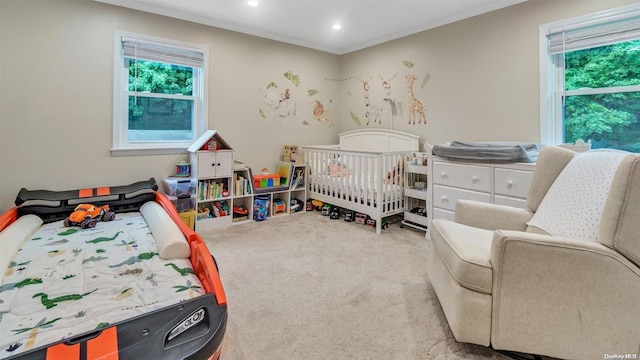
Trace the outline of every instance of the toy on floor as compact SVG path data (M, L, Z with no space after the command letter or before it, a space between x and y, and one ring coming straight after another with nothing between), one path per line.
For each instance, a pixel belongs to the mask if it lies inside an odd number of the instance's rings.
M368 220L367 218L366 224L371 227L376 227L376 220L369 218ZM386 219L382 219L381 227L382 229L386 229L389 227L388 222Z
M313 206L312 199L307 199L306 204L306 211L311 211L313 210Z
M319 200L314 199L311 201L314 209L320 211L321 211L324 204L325 203Z
M346 210L345 213L344 221L351 222L355 221L354 220L354 215L355 215L354 211L350 210Z
M369 216L365 214L361 213L356 213L355 218L355 222L359 224L366 224L366 223L369 218Z
M329 214L330 219L339 219L340 217L340 208L336 206L335 206L330 209Z
M334 206L330 204L326 203L322 206L321 211L322 215L326 216L330 216L329 215Z
M65 227L74 226L80 226L82 229L95 227L98 221L112 221L117 214L109 209L109 205L105 205L98 207L92 204L78 204L75 208L73 213L69 217L65 218L63 223Z

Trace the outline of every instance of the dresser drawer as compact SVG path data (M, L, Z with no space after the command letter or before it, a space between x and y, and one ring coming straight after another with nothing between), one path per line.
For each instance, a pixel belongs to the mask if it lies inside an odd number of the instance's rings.
M530 187L533 173L529 171L515 170L511 169L495 168L495 194L527 199L529 188Z
M455 206L458 200L462 199L479 201L480 202L491 203L491 194L480 192L442 186L434 185L433 190L433 206L436 207L445 209L455 211Z
M457 187L472 190L491 192L492 188L492 170L490 167L434 162L433 165L433 172L434 176L433 183L449 186Z
M520 208L527 209L527 203L526 199L522 199L503 196L499 195L495 195L495 199L494 200L495 204L502 205L510 206Z
M452 211L436 208L434 208L433 213L433 219L443 219L453 221L455 220L455 213Z

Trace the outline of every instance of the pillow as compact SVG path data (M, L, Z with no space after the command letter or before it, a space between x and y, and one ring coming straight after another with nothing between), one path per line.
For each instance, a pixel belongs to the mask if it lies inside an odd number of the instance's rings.
M140 210L146 221L156 242L156 244L160 258L167 260L181 258L186 258L190 256L190 248L187 240L174 221L170 217L161 205L153 201L149 201L142 206Z
M0 233L0 245L2 249L0 252L0 280L4 275L5 271L8 267L11 261L17 252L22 246L35 232L43 223L42 219L35 215L30 214L22 216L17 219Z
M624 151L612 150L593 150L576 155L567 165L558 176L549 189L532 218L527 224L555 236L594 241L598 241L599 227L603 208L614 176L619 164L629 153Z

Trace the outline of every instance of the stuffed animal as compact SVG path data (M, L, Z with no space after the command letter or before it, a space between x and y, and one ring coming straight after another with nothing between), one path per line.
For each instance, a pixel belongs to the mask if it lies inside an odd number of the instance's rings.
M80 226L82 229L95 227L98 221L112 221L116 216L115 212L111 211L108 204L99 207L91 204L78 204L73 213L68 217L64 219L64 227L75 226Z

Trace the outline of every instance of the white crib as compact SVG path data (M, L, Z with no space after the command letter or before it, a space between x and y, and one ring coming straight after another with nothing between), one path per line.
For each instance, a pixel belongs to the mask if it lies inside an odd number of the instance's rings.
M403 187L405 162L413 152L419 151L419 136L389 129L365 129L345 132L339 135L340 140L338 145L303 146L304 159L308 170L308 185L309 197L346 209L366 214L376 221L376 232L381 234L382 218L404 212L404 202Z

